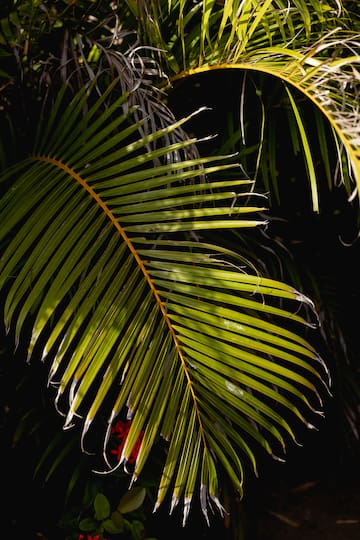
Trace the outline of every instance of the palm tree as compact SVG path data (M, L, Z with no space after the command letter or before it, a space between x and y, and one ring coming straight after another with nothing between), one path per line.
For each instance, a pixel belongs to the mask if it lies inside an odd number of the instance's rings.
M302 426L314 428L329 390L329 371L313 342L319 318L314 302L298 286L279 279L267 259L263 233L253 232L269 225L265 192L270 191L270 203L282 195L278 184L279 134L292 141L291 150L301 155L309 185L313 212L319 212L319 184L324 170L330 183L335 176L342 181L350 200L356 204L360 178L358 103L358 19L352 18L339 1L298 0L190 1L65 2L36 4L26 1L7 4L2 16L2 109L1 186L0 216L2 225L0 282L4 327L16 345L25 344L29 361L40 358L49 365L49 384L56 387L55 407L65 416L64 429L81 424L81 447L86 452L89 433L100 432L105 469L110 472L126 466L141 433L142 440L130 482L136 482L154 452L163 460L155 509L170 495L170 511L183 499L183 523L187 520L193 495L198 490L204 516L213 506L222 512L221 483L224 473L241 495L245 467L257 471L257 457L261 451L280 459L289 441L296 441ZM239 124L228 124L221 148L191 133L207 115L204 107L178 118L174 102L184 100L184 82L204 76L219 81L227 71L235 75ZM107 449L113 422L125 416L132 421L119 461L113 463ZM279 125L273 111L283 111ZM328 144L336 151L329 157Z

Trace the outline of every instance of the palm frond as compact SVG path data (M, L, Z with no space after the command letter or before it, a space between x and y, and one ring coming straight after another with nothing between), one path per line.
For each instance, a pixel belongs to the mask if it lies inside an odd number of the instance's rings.
M342 170L345 154L349 167L344 169L352 177L351 186L347 185L350 198L359 193L360 181L359 122L359 36L352 27L345 27L346 18L344 14L344 28L339 27L339 17L342 12L341 2L325 2L302 0L287 2L272 0L260 2L238 0L225 2L205 1L196 3L197 12L195 16L193 2L169 2L169 13L173 19L175 11L181 10L180 30L174 28L167 48L183 67L172 75L171 81L212 70L237 69L246 73L260 73L268 77L269 86L274 78L284 82L289 92L296 90L318 109L333 130L334 138L340 150L339 166ZM311 156L305 151L304 159L314 194L315 178ZM301 116L301 108L297 105L296 121L306 150L306 139ZM169 19L163 15L162 21L166 26ZM201 20L201 32L198 31L199 16ZM317 211L316 198L312 204ZM148 40L152 37L145 33Z
M57 387L56 406L65 415L64 428L69 428L82 418L82 444L85 451L88 431L97 427L95 419L105 419L104 456L110 470L127 464L140 433L144 433L131 480L137 480L161 436L169 443L159 487L157 506L172 489L172 508L183 498L185 522L195 489L200 484L202 507L206 517L209 503L221 508L218 489L218 477L224 469L240 493L243 479L243 457L256 469L253 444L260 444L271 456L285 448L287 439L296 440L294 425L298 422L312 428L309 418L320 412L322 390L327 387L326 368L311 344L302 336L302 327L313 324L299 310L303 306L313 309L311 301L289 285L262 276L240 254L219 245L211 245L198 238L202 230L246 229L264 225L263 207L237 205L243 193L251 200L252 182L234 175L241 170L230 156L181 160L168 159L170 153L178 153L196 140L167 144L167 137L187 121L187 117L149 135L140 135L141 123L133 121L125 94L109 108L103 108L104 99L94 100L86 88L69 102L65 91L56 102L51 116L42 120L32 156L3 173L0 180L10 187L0 201L2 230L0 284L4 299L4 319L7 330L14 333L16 344L30 332L28 347L29 359L40 356L49 363L49 383ZM113 463L107 451L110 430L117 416L125 414L132 420L119 463ZM231 179L220 176L232 171Z

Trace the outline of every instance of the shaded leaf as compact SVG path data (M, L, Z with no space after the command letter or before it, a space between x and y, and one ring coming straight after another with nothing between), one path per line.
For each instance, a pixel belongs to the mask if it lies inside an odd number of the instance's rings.
M96 520L100 521L104 520L110 516L110 505L109 501L105 495L101 493L98 493L95 498L94 503L95 516Z
M123 495L117 507L118 512L125 514L131 512L138 509L143 503L146 495L146 491L145 488L139 487L133 487Z

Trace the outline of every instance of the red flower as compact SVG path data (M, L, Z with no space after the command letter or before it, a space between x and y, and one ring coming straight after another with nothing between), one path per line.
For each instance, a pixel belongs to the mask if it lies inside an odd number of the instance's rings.
M113 442L117 445L110 452L116 456L117 461L120 461L122 452L131 424L130 420L126 421L118 420L111 429L111 434L113 437ZM142 430L136 442L128 461L130 464L134 464L136 460L139 451L143 436L143 432Z
M85 535L85 534L80 533L78 539L79 540L100 540L100 535L97 535L93 536L90 534ZM103 540L107 540L104 536Z

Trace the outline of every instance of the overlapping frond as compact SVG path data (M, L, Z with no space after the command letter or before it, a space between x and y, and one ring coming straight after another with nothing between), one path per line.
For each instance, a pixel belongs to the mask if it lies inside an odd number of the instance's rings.
M141 432L142 440L132 479L137 480L160 436L168 442L157 505L172 491L172 509L183 497L185 521L195 489L200 486L204 515L211 501L221 509L218 494L218 475L224 469L241 492L244 456L256 470L253 443L260 444L270 455L285 448L287 438L296 439L289 416L311 427L306 417L321 408L320 387L327 384L324 366L313 348L296 329L308 324L296 309L312 303L290 286L259 275L240 255L220 246L205 244L198 237L202 230L257 227L265 222L257 216L265 208L238 202L252 200L252 182L242 178L213 178L226 172L239 170L230 158L206 158L175 162L166 156L192 144L193 140L149 149L149 142L160 141L187 119L144 137L139 134L140 123L131 123L131 113L124 113L127 95L120 97L111 108L102 109L103 98L85 107L89 93L84 91L63 108L61 95L52 115L40 129L33 155L2 174L2 181L12 183L0 202L2 233L0 284L4 297L4 316L7 329L14 332L17 343L30 332L28 347L29 359L39 355L49 362L49 382L57 387L56 405L65 416L65 427L70 427L82 416L82 442L86 448L86 435L99 415L107 420L108 430L104 435L105 459L111 469L128 461ZM125 412L132 422L118 465L105 452L112 422Z
M340 169L346 155L352 183L346 186L350 197L359 192L360 182L360 155L359 92L360 70L359 37L351 24L347 24L347 16L343 11L341 1L327 2L303 0L294 0L287 2L280 0L266 0L259 2L254 0L217 2L212 0L193 3L185 1L168 1L170 19L178 12L178 27L173 29L174 33L168 43L168 50L178 61L178 68L173 74L173 80L186 77L213 69L237 69L247 73L261 73L269 78L269 88L274 77L284 82L290 94L296 90L319 110L332 130L338 148ZM292 101L294 113L294 124L298 126L303 147L304 159L311 185L314 211L319 211L316 193L318 179L313 167L308 133L304 130L301 103ZM166 11L164 7L163 20L168 33ZM147 33L147 39L151 40L151 33Z

